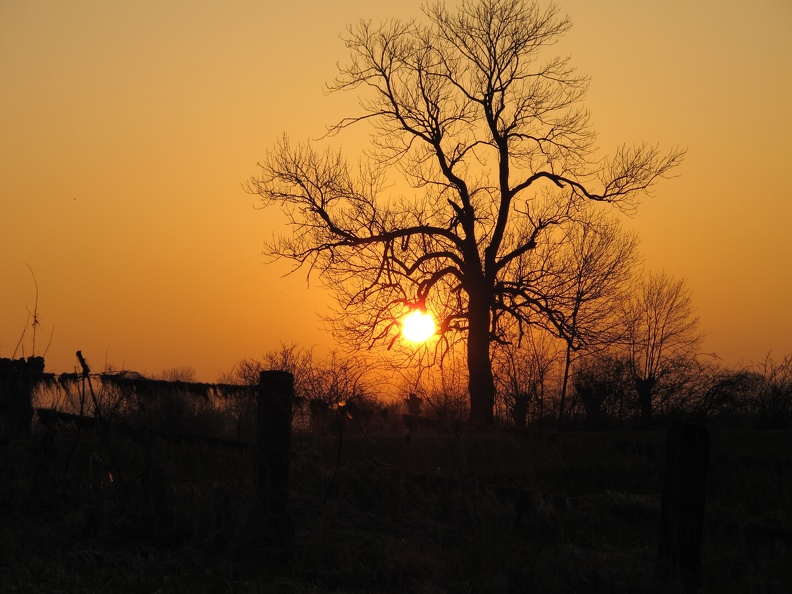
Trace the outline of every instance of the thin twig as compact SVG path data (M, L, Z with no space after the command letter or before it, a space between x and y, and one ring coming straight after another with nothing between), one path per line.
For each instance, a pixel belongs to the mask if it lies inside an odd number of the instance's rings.
M33 330L32 345L32 356L36 356L36 330L39 325L38 312L38 306L39 292L37 280L34 272L31 266L26 263L26 265L30 271L34 281L35 289L35 297L34 308L32 313L33 321L32 326Z

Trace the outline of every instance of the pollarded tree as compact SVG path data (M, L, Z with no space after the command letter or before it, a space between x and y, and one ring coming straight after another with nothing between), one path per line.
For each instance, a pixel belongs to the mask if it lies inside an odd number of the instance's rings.
M272 240L267 252L319 271L324 284L334 291L341 308L334 328L348 340L361 344L394 344L400 333L399 320L412 308L429 309L439 322L439 346L465 341L469 377L470 421L492 423L495 391L490 352L491 341L506 340L505 325L525 326L541 315L561 333L568 321L556 312L540 289L543 272L529 256L555 226L570 223L589 199L633 208L640 196L682 160L680 150L664 154L649 144L618 148L611 158L598 158L588 112L582 106L588 79L575 73L567 58L545 57L542 52L572 26L568 18L560 18L554 5L544 8L527 0L464 0L454 13L441 4L425 7L423 21L392 21L376 27L365 21L349 29L345 42L352 56L330 89L360 91L361 114L340 121L330 133L367 121L374 129L372 149L352 168L339 152L315 150L311 145L292 146L285 139L267 154L249 188L262 197L263 206L280 205L293 225L293 235ZM411 185L410 197L394 195L392 174L399 174Z
M642 422L647 423L653 414L653 401L661 384L677 378L695 367L695 363L703 338L693 304L690 290L684 280L673 278L665 273L653 273L646 277L625 309L625 324L627 329L624 340L628 359L638 397Z
M518 428L526 428L528 421L543 421L546 414L550 412L550 407L545 408L548 392L555 392L555 369L563 357L557 346L555 338L542 328L531 328L521 340L514 340L509 343L498 343L493 350L493 366L502 412Z
M563 425L571 367L579 351L588 351L590 355L619 341L625 331L619 315L623 304L629 296L630 282L638 262L637 235L623 230L616 218L606 216L600 211L569 227L555 251L559 253L553 264L554 274L550 275L549 287L543 291L552 302L551 310L564 321L557 325L561 330L559 334L565 345L563 373L558 405L558 422Z

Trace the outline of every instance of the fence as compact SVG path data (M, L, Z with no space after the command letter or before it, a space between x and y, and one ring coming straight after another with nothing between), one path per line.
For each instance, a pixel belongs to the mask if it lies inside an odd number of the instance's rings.
M151 380L130 374L101 374L93 377L85 364L83 373L57 376L44 373L43 359L0 360L0 419L4 438L9 439L29 433L33 415L32 398L36 385L81 386L81 399L76 405L82 414L39 408L39 420L45 425L59 421L106 432L110 430L135 436L139 429L110 415L90 382L98 376L104 386L112 387L124 394L124 406L139 412L147 406L147 398L153 393L188 394L200 400L241 396L255 403L255 431L253 440L228 440L150 427L146 428L146 438L156 436L179 441L194 440L249 449L252 493L243 519L234 523L234 533L228 544L236 555L259 555L264 550L269 559L281 559L291 554L294 544L294 522L289 505L289 467L295 398L292 374L282 371L261 371L258 386L234 386ZM709 435L703 428L688 424L669 426L665 449L665 475L661 516L660 555L669 562L669 573L694 586L701 583L701 558L700 551L706 495L705 489L709 451ZM148 473L144 487L154 494L160 492L155 473ZM155 517L167 517L166 512L156 511ZM415 403L410 413L421 413ZM155 465L148 459L146 469ZM143 450L150 456L150 447Z

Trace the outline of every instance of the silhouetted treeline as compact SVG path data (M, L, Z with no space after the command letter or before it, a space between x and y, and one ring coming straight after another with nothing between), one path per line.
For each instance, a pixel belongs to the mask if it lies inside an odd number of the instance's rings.
M353 431L394 433L406 430L402 417L408 410L406 394L421 400L420 427L457 433L468 417L466 382L454 366L427 373L419 384L398 377L387 387L372 371L373 367L356 358L334 353L321 360L310 351L290 344L256 359L244 359L215 383L150 378L131 372L105 372L91 375L46 373L39 357L33 362L5 360L0 373L0 413L4 433L24 431L20 426L31 423L34 407L62 413L60 420L88 417L132 427L149 427L179 435L244 439L254 435L256 377L262 369L285 369L295 376L295 430L334 433L344 426ZM635 377L628 359L613 352L579 358L572 367L564 409L559 410L563 363L548 351L542 356L524 352L508 373L498 374L497 425L519 428L608 430L658 427L668 419L686 419L722 428L788 428L792 419L792 355L778 360L768 356L762 363L734 369L699 361L671 368L652 386L652 416L649 422L643 414L639 380Z

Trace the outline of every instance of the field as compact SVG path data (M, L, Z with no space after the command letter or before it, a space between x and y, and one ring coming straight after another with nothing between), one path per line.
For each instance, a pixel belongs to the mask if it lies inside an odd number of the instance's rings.
M60 423L54 431L36 427L30 437L0 443L0 592L221 592L556 592L607 593L683 591L674 580L668 581L658 556L664 432L464 433L459 436L418 432L408 438L400 432L293 435L289 503L293 538L275 542L261 538L261 527L249 514L251 463L247 449L223 444L99 432ZM713 431L703 543L703 592L778 593L792 591L792 431Z

